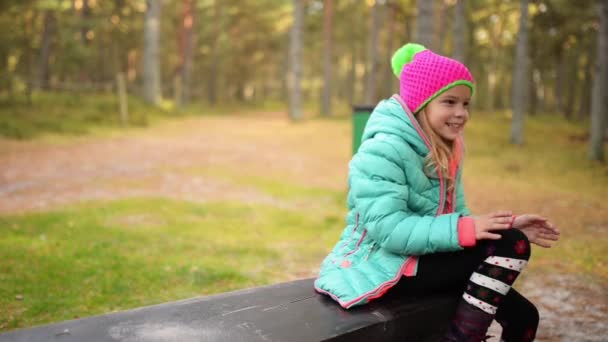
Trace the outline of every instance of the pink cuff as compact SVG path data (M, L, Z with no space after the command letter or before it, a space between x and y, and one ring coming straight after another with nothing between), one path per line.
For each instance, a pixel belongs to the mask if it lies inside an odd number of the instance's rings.
M510 224L510 228L513 228L513 224L515 220L517 217L516 215L512 215L512 218Z
M463 217L459 218L458 223L458 237L459 243L461 247L471 247L476 245L475 230L475 226L474 219L468 215L467 217Z

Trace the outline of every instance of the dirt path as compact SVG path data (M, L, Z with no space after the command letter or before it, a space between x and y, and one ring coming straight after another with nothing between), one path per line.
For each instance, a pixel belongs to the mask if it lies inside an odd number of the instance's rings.
M290 135L281 134L290 125L283 120L270 117L264 120L248 118L230 119L215 118L195 119L125 136L96 139L77 139L75 143L43 145L36 143L3 141L0 157L0 214L53 208L59 205L87 200L111 199L132 196L162 196L200 201L232 199L244 201L273 202L272 198L253 189L236 186L210 174L225 171L229 173L239 172L267 177L293 178L295 182L339 189L344 185L343 172L348 156L348 146L344 131L333 149L325 149L325 153L314 155L297 152L314 146L315 142L306 141L317 125L301 125L290 131Z
M221 176L222 172L270 178L277 177L294 183L340 190L345 189L345 177L350 151L350 127L340 122L308 122L292 126L280 117L268 115L262 119L258 117L218 118L199 118L176 121L164 126L117 136L73 139L66 143L52 143L0 141L0 215L21 212L51 209L63 205L87 200L114 199L132 196L159 196L199 201L234 200L289 205L262 192L230 182ZM540 308L542 319L538 341L605 341L608 334L606 289L573 276L556 275L548 277L530 275L522 284L522 288ZM481 201L473 191L471 201ZM499 331L495 326L492 331L495 335Z

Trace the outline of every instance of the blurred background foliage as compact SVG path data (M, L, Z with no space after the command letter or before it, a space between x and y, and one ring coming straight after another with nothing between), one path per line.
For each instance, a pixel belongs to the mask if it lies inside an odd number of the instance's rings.
M517 118L547 112L570 120L590 122L590 158L604 159L602 144L606 131L606 68L601 62L606 49L605 1L521 0L418 1L412 0L224 0L7 0L0 5L0 100L4 104L0 121L0 133L13 138L34 134L13 121L27 117L19 107L24 104L36 105L36 91L79 93L83 96L117 92L117 74L125 75L127 93L146 100L167 112L196 103L207 107L235 103L250 106L265 104L288 105L291 119L299 119L302 105L320 115L337 116L348 114L352 104L373 104L398 90L398 83L390 68L390 56L399 46L410 41L420 42L437 52L463 60L472 70L478 84L475 109L488 112L503 111ZM523 144L523 126L518 124L522 119L513 122L512 142ZM106 107L98 121L113 120ZM592 107L594 83L597 87L597 105ZM135 118L135 123L146 123L145 118ZM516 54L518 43L521 53Z

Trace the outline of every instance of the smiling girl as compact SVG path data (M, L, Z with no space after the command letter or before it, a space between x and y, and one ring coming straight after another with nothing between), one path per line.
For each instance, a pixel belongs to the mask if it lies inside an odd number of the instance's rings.
M345 308L366 304L390 291L398 296L452 292L461 296L444 341L482 341L492 320L496 319L503 327L502 340L507 341L531 341L535 337L539 316L536 307L511 287L528 262L530 255L530 242L548 248L559 236L559 231L543 217L528 214L516 216L504 210L473 217L466 205L462 182L463 133L469 118L469 104L475 88L473 77L467 68L458 61L436 54L420 45L409 43L398 50L392 58L393 71L400 80L400 93L387 100L381 101L374 110L363 133L362 144L350 163L347 224L337 244L321 264L319 276L315 282L315 290L330 296Z

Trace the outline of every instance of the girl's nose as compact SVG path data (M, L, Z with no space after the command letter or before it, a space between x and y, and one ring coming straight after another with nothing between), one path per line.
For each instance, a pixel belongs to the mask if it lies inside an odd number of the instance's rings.
M456 108L456 113L455 113L457 117L466 117L468 114L468 109L464 106L458 106L457 110Z

